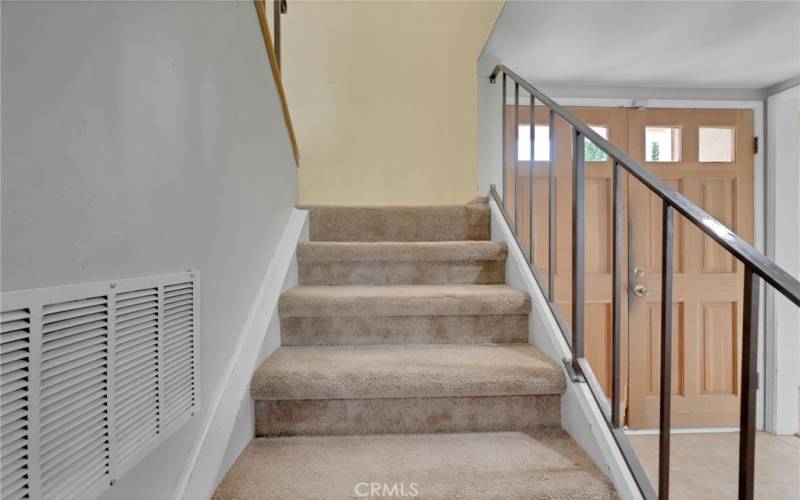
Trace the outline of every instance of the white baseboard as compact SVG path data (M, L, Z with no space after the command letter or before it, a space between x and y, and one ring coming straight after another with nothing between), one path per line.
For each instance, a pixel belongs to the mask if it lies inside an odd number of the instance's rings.
M287 287L292 286L297 279L290 271L293 267L297 243L308 237L308 211L293 209L283 233L269 264L245 323L238 336L236 348L214 393L210 399L211 403L203 422L199 438L191 450L177 483L172 499L210 499L222 470L226 451L236 428L237 414L249 397L249 388L251 376L261 360L280 344L273 339L267 339L268 326L277 318L277 307L280 294ZM247 431L252 436L254 430L250 427ZM273 345L264 346L270 340Z
M595 462L600 470L604 472L613 483L620 497L625 500L642 498L637 486L614 439L602 413L596 404L587 385L583 383L570 382L561 360L571 357L571 353L550 310L543 292L535 281L525 257L516 245L513 234L507 225L497 204L491 198L490 202L492 214L491 228L493 240L506 242L508 246L508 257L506 271L506 280L509 285L528 292L533 302L529 325L529 342L534 345L561 365L567 380L567 389L562 397L561 408L561 425Z

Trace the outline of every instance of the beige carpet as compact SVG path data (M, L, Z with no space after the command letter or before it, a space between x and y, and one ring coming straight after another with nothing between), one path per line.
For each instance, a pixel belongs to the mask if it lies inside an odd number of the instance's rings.
M504 285L462 285L438 285L418 286L410 285L388 286L301 286L286 291L280 299L279 310L281 317L338 316L389 316L476 315L529 314L531 305L529 297L523 292Z
M505 244L488 241L458 241L448 242L302 242L297 249L299 283L303 285L402 285L406 284L421 285L448 284L495 284L504 282L507 249Z
M310 347L280 347L254 374L251 385L251 392L254 400L437 397L562 394L565 384L560 367L528 343L509 345L405 345Z
M395 242L490 240L490 212L487 204L466 205L405 207L401 206L373 207L355 207L327 206L305 207L310 209L310 240L315 241L348 242Z
M289 317L281 318L281 330L282 346L312 346L402 344L460 344L521 343L528 341L528 312L523 314L489 315L467 314L463 315L397 316L335 316Z
M562 430L531 432L488 433L327 437L265 438L255 439L242 454L215 494L215 500L272 499L325 499L390 498L504 500L521 499L612 499L613 491L607 481L593 466ZM380 495L362 495L370 490L372 483L377 484Z
M420 261L424 262L439 261L505 261L508 249L504 243L489 241L397 242L334 242L308 241L298 244L297 257L299 262L313 261L319 262L388 261Z
M428 207L312 207L310 225L311 241L298 245L299 286L283 293L279 304L282 344L254 373L251 384L257 435L226 475L214 498L221 499L427 498L432 499L613 498L613 487L560 427L562 394L566 385L560 366L528 343L531 302L527 294L504 284L507 247L489 240L489 209L485 203L458 206Z
M560 394L548 395L444 397L368 398L297 400L256 400L256 436L387 434L501 431L560 426Z

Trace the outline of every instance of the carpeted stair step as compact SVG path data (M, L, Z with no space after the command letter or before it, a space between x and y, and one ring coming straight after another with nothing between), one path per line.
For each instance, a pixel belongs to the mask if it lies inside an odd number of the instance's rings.
M549 429L529 433L513 432L426 435L422 434L271 438L257 438L248 445L218 487L213 500L296 499L319 500L354 498L406 497L424 500L599 499L617 498L612 485L563 430ZM377 483L377 494L371 494L372 483Z
M492 344L488 345L436 345L279 347L256 371L251 384L252 397L257 400L298 399L380 398L561 394L566 385L559 366L536 348L528 344Z
M505 281L505 261L508 251L504 243L488 241L420 242L309 242L299 243L297 250L300 285L388 285L411 284L419 285L440 284L499 284Z
M401 285L397 286L302 286L288 290L282 294L279 305L282 344L289 346L316 345L406 344L436 343L441 344L478 343L505 343L528 342L528 316L531 306L527 293L503 285Z
M368 206L357 207L335 206L303 206L310 211L310 239L314 241L355 242L400 241L445 241L490 240L490 210L488 204L479 204L432 206Z
M527 344L500 345L433 345L280 347L256 370L251 383L251 394L256 403L256 436L387 433L450 432L501 430L521 430L560 424L560 395L566 386L561 369L541 352Z

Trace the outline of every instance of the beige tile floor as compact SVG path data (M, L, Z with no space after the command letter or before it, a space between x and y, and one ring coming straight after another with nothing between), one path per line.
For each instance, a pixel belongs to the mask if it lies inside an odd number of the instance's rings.
M711 500L736 498L738 483L738 433L705 433L701 434L673 434L671 438L670 499L696 499ZM757 499L771 500L786 499L795 500L800 499L800 436L778 436L758 432L756 440L756 458L755 495ZM658 474L658 435L628 435L629 439L653 485L657 488Z

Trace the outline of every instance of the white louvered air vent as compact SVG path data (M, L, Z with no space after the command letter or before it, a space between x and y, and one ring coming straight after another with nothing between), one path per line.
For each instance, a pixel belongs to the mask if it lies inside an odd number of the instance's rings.
M159 300L157 287L141 290L121 293L117 295L116 306L116 323L115 390L116 404L115 415L118 444L118 460L123 461L158 434L159 420L158 354L159 330Z
M196 413L198 406L196 339L198 324L199 273L187 273L6 293L2 294L0 342L0 498L7 499L29 498L95 498Z
M194 319L193 315L194 293L192 283L181 283L164 287L164 347L163 352L165 369L164 376L164 392L165 396L164 413L164 419L167 426L195 405L194 381L195 377L193 362L194 356Z
M107 295L43 305L42 328L40 404L41 488L44 498L73 497L75 490L81 491L84 485L94 483L109 473L108 367L109 308Z
M5 311L0 316L0 444L2 452L0 456L0 498L11 500L29 498L29 403L30 337L30 314L28 308Z

